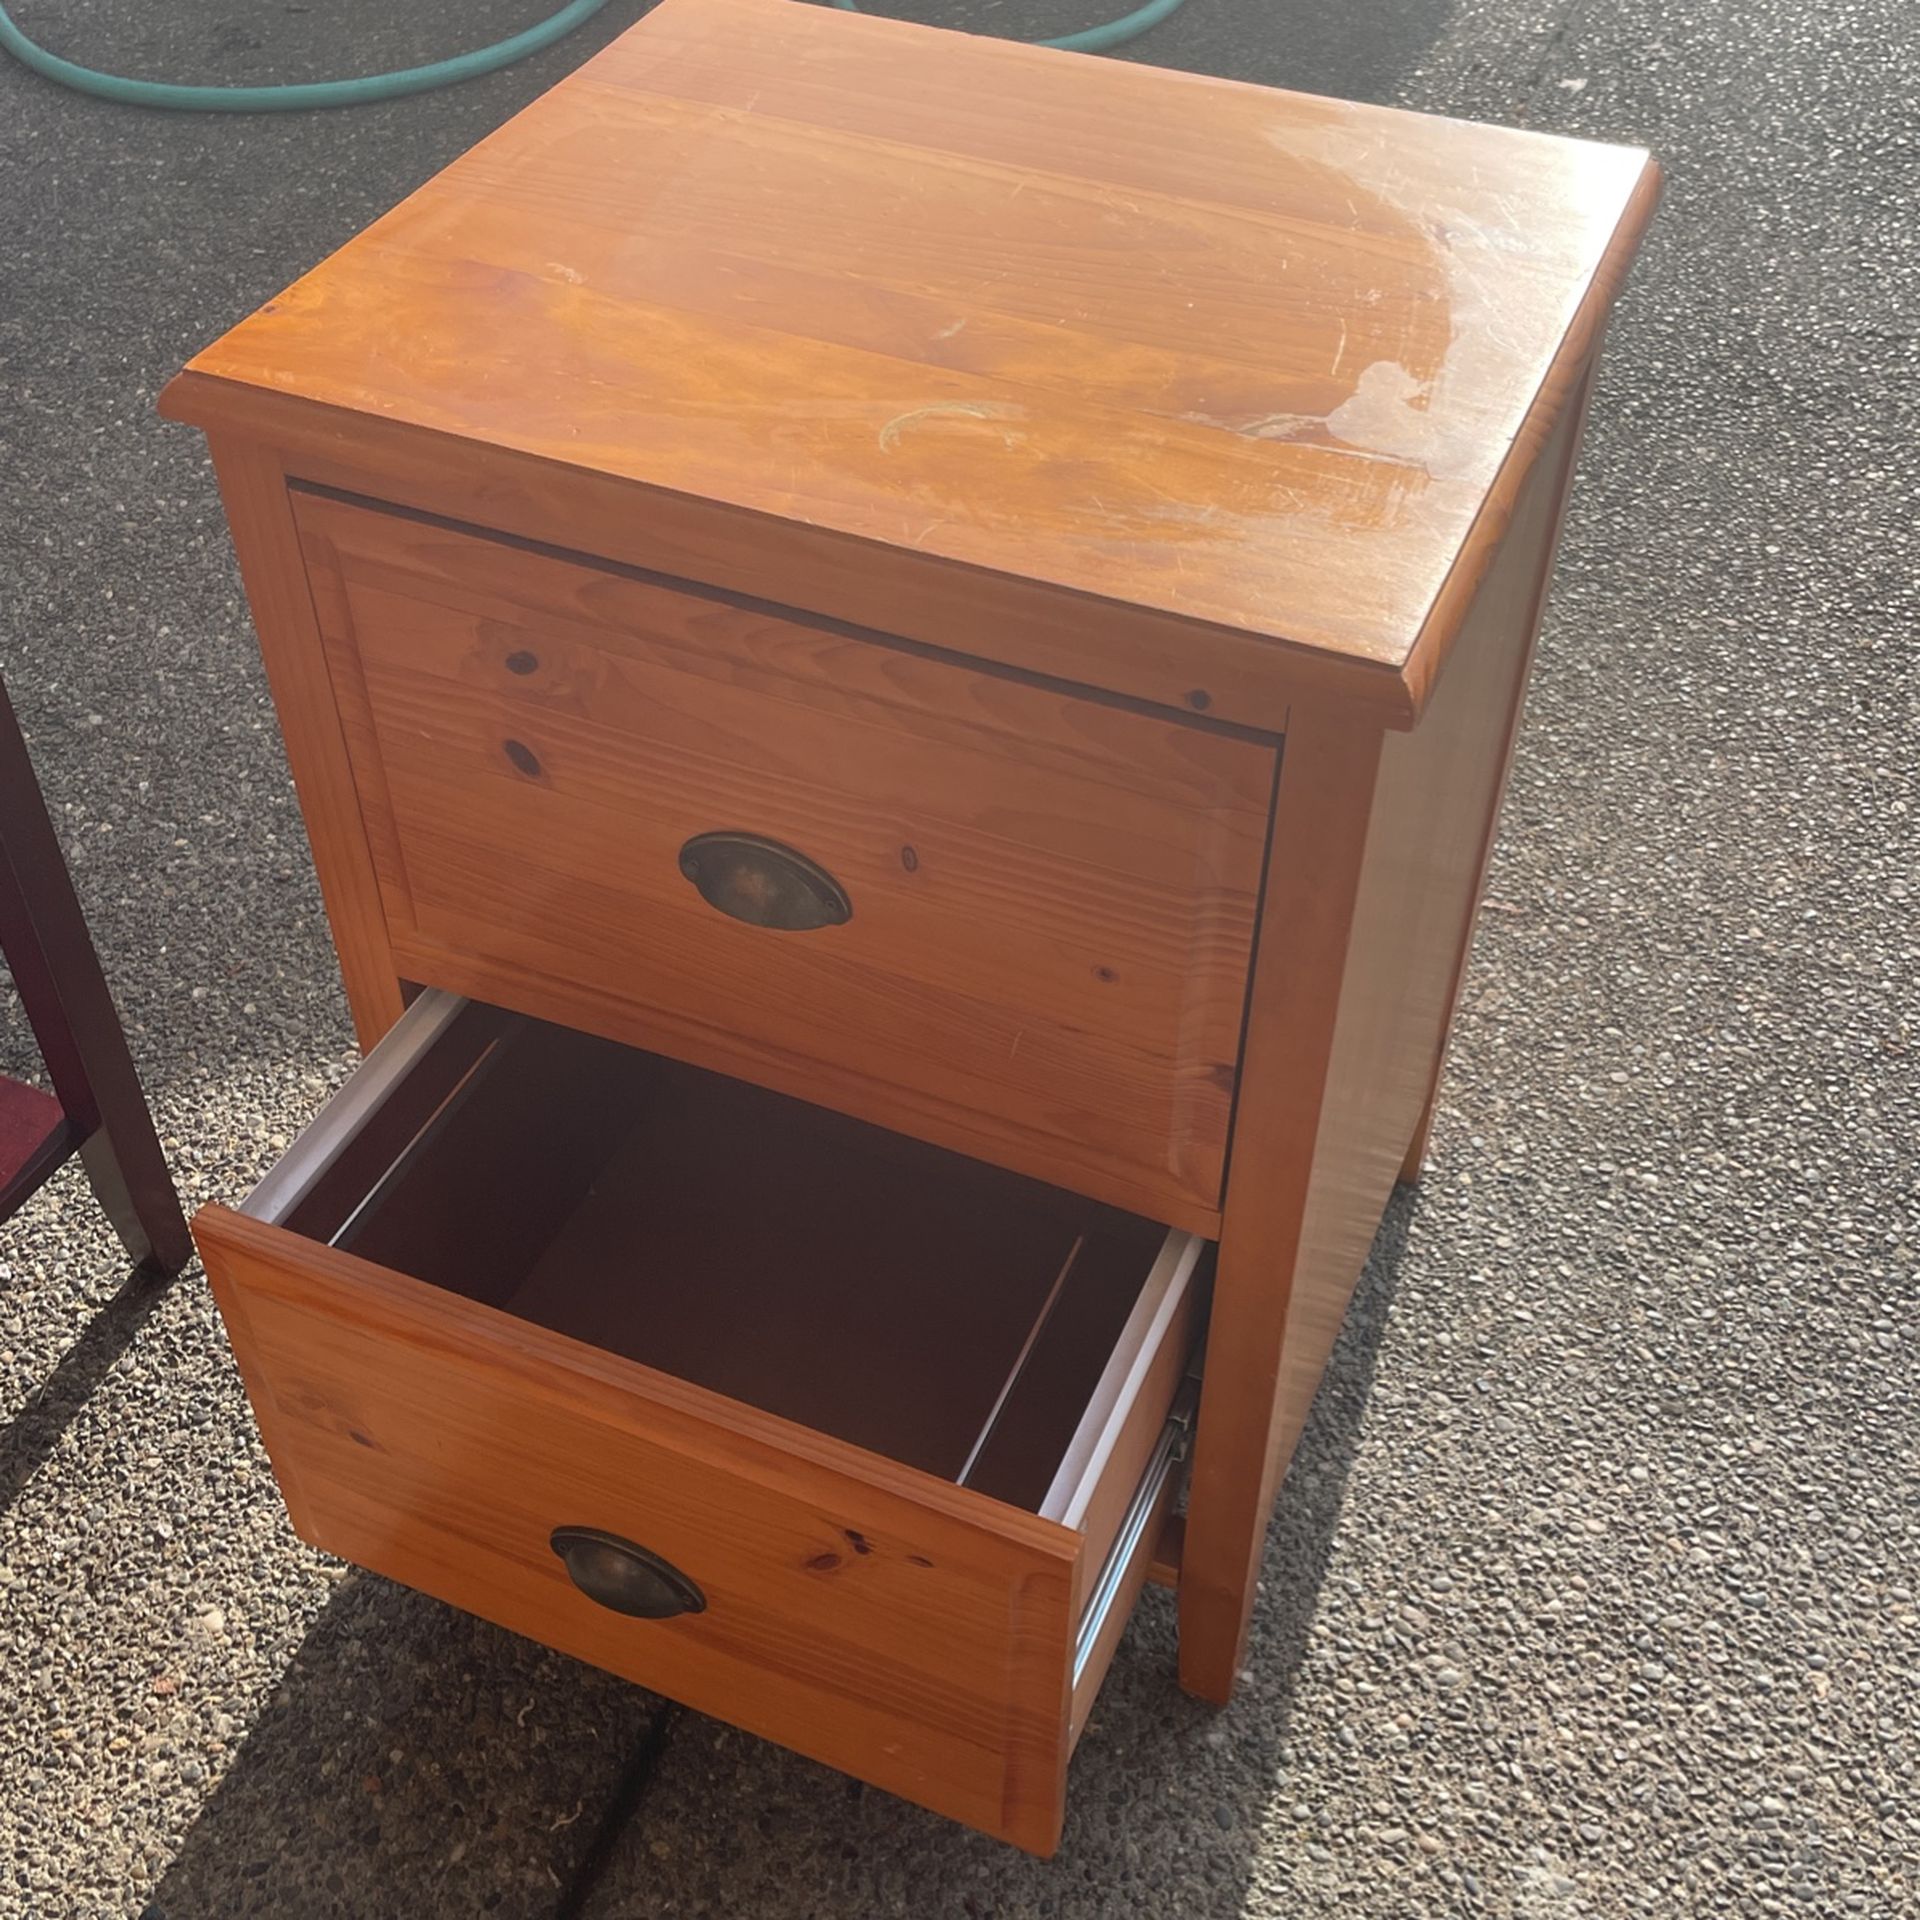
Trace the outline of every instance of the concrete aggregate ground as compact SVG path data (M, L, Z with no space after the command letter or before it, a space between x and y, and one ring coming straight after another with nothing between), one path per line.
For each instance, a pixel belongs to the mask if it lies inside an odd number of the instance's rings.
M1900 0L1401 0L1193 0L1136 58L1653 147L1670 191L1612 339L1427 1180L1391 1214L1273 1526L1247 1679L1228 1713L1209 1715L1173 1687L1171 1606L1143 1604L1076 1766L1061 1856L1043 1866L720 1726L682 1715L585 1911L616 1916L1505 1916L1920 1915L1920 1504L1915 1349L1920 1044L1916 696L1917 11ZM143 1294L70 1173L0 1233L0 1917L551 1916L659 1708L641 1693L306 1550L286 1525L201 1279ZM0 662L26 725L188 1203L239 1197L351 1065L350 1038L303 838L208 470L196 438L153 417L153 395L178 363L638 15L619 0L587 32L510 73L430 98L331 116L212 121L107 108L0 66L0 348L5 374ZM19 0L21 22L61 51L141 74L254 80L401 64L518 28L533 0L318 7ZM914 13L986 30L1083 24L1089 0L917 0ZM0 1067L31 1059L18 1009L0 997Z

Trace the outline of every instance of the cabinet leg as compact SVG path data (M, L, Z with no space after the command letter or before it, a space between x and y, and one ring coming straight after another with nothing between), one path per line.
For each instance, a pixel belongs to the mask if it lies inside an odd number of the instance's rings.
M1211 1705L1222 1708L1230 1703L1240 1666L1243 1637L1240 1621L1230 1617L1233 1609L1216 1606L1189 1605L1187 1592L1181 1595L1179 1638L1179 1683L1184 1692Z
M1343 715L1312 716L1291 729L1274 811L1273 844L1289 853L1274 866L1262 918L1282 935L1261 940L1252 985L1232 1162L1215 1274L1179 1590L1180 1678L1186 1692L1225 1706L1241 1671L1274 1492L1311 1400L1346 1301L1335 1274L1331 1283L1316 1260L1309 1204L1340 996L1382 750L1381 734Z

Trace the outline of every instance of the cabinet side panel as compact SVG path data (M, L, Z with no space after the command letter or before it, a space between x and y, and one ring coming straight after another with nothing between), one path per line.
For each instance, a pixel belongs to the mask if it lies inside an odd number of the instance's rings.
M1308 856L1284 836L1319 825L1313 854L1324 924L1287 962L1268 967L1267 944L1295 934L1270 908L1263 927L1225 1212L1182 1578L1182 1683L1203 1697L1225 1701L1242 1660L1252 1593L1273 1495L1295 1447L1388 1198L1425 1120L1470 940L1584 408L1574 405L1554 433L1518 503L1507 537L1476 597L1430 707L1412 734L1376 736L1371 782L1362 784L1366 756L1347 719L1299 710L1281 776L1270 901L1287 899L1283 877ZM1332 1028L1322 1064L1304 1058L1285 1085L1275 1085L1275 1068L1308 1030ZM1365 829L1357 869L1327 865L1357 815ZM1351 898L1351 917L1334 925L1331 902Z
M1468 952L1517 729L1578 422L1578 408L1559 427L1519 504L1508 536L1467 616L1444 676L1418 729L1385 740L1337 1026L1302 1252L1290 1307L1284 1401L1293 1409L1277 1438L1283 1469L1392 1187L1426 1116Z

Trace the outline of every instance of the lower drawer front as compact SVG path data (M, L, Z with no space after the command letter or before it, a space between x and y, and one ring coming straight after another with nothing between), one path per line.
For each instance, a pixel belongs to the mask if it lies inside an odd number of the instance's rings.
M489 1309L419 1297L430 1291L325 1248L289 1254L280 1231L210 1208L195 1227L289 1510L303 1538L338 1555L1027 1848L1047 1853L1058 1841L1067 1757L1099 1672L1073 1701L1080 1600L1102 1569L1082 1567L1080 1535L902 1468L890 1488L881 1461L850 1474L836 1442L798 1445L782 1422L713 1424L661 1382L644 1409L617 1382L622 1364L532 1327L515 1327L509 1348ZM565 1526L593 1526L641 1544L695 1583L705 1610L669 1619L633 1619L590 1600L571 1583L551 1539Z
M1057 1843L1069 1753L1143 1571L1169 1465L1156 1444L1193 1341L1196 1241L1172 1233L1147 1274L1090 1398L1066 1403L1078 1426L1057 1471L1023 1468L1050 1422L1044 1405L1002 1415L961 1484L339 1247L321 1212L365 1222L369 1207L408 1205L406 1179L379 1171L381 1118L406 1113L402 1159L422 1195L443 1187L432 1160L468 1154L489 1112L525 1112L537 1075L512 1078L514 1060L544 1059L542 1033L473 1042L482 1064L461 1081L463 1028L421 1004L244 1212L203 1208L194 1229L292 1519L311 1543L1037 1852ZM561 1558L554 1536L570 1528L613 1537L651 1556L637 1602L664 1617L639 1617ZM1068 1298L1029 1340L1022 1376L1070 1377L1056 1350L1088 1311ZM756 1140L728 1136L760 1190L773 1190L780 1116L758 1113ZM887 1181L925 1180L927 1150L878 1144L876 1164ZM679 1165L651 1210L653 1247L672 1239L669 1212L695 1183ZM375 1224L355 1244L393 1249L417 1237ZM753 1342L763 1329L755 1315L720 1328L727 1341ZM302 1154L327 1168L287 1193ZM811 1231L797 1201L781 1216L795 1235ZM622 1294L647 1283L637 1267L617 1270ZM837 1163L860 1147L852 1133L836 1143ZM587 1086L572 1054L566 1088Z
M1054 1845L1062 1802L1078 1537L902 1469L897 1489L838 1470L828 1442L811 1459L785 1435L754 1435L750 1419L723 1428L672 1402L668 1382L643 1410L581 1348L534 1327L515 1328L509 1353L486 1308L412 1298L410 1284L320 1248L289 1262L273 1228L203 1215L196 1230L294 1524L315 1545L976 1826L1041 1851ZM575 1589L550 1542L555 1529L575 1524L613 1532L659 1555L699 1586L705 1611L646 1621L612 1612Z

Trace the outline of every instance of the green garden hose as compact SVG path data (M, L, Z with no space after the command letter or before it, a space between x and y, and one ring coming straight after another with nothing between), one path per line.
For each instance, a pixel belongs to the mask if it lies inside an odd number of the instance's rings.
M1081 52L1104 52L1138 37L1174 13L1184 4L1184 0L1147 0L1144 4L1120 18L1064 36L1036 41L1043 46ZM859 12L864 10L853 0L833 0L833 4L842 10Z
M50 54L24 35L0 3L0 45L30 69L68 88L123 104L183 111L273 112L364 104L443 87L495 71L555 42L600 10L607 0L571 0L559 12L517 35L484 48L423 65L344 80L250 86L163 83L106 74Z
M601 10L607 0L571 0L559 11L515 36L473 51L423 65L341 80L249 86L165 83L106 74L52 54L27 37L0 3L0 47L34 72L71 89L122 104L181 111L274 112L365 104L440 88L498 70L554 43ZM1123 18L1039 44L1088 52L1104 51L1137 37L1175 12L1185 0L1149 0ZM860 11L854 0L833 0L843 10Z

